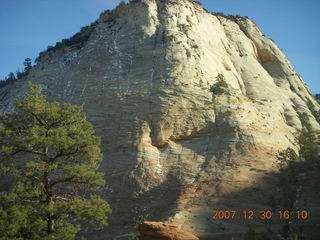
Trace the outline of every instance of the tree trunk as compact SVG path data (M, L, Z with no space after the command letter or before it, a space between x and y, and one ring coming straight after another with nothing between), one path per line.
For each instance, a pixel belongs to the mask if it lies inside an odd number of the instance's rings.
M50 184L51 184L50 177L48 171L45 171L44 174L44 183L46 198L46 209L48 210L52 204L52 190ZM55 223L52 212L48 211L47 216L47 233L49 236L53 234L55 230Z
M49 215L48 213L49 217L48 215L47 228L47 233L49 236L53 234L55 229L55 222L50 213Z

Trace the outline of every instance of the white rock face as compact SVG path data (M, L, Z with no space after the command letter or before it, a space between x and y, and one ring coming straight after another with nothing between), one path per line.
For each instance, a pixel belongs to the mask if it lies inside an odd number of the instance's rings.
M133 216L148 213L153 220L174 222L203 239L213 239L217 236L234 236L246 230L244 222L223 220L214 222L210 218L212 210L250 210L268 208L266 200L274 190L271 173L276 170L274 163L277 152L294 146L294 134L302 127L297 113L307 113L314 129L320 128L306 103L310 101L318 111L319 107L299 75L273 41L263 35L256 24L249 19L239 18L232 20L210 14L199 5L185 0L143 0L120 6L113 12L102 15L94 32L81 50L61 51L40 62L31 72L25 82L19 82L17 86L0 89L0 112L13 110L13 98L24 95L27 81L42 84L49 99L83 105L89 119L95 126L96 134L102 137L102 148L105 160L101 168L106 173L108 185L103 193L113 209L110 227L100 234L94 234L95 239L104 239L127 233L131 227ZM219 73L224 75L228 88L226 93L213 96L210 88L217 82L216 78ZM254 224L265 227L261 221Z

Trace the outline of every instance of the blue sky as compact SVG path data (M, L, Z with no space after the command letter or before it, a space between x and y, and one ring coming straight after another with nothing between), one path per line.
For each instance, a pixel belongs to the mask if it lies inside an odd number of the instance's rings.
M0 0L0 79L4 78L9 72L23 69L23 60L28 57L34 60L40 52L46 49L48 45L52 45L64 38L72 37L82 27L96 20L103 10L114 8L121 0ZM293 64L313 93L320 93L320 29L319 24L320 0L241 0L202 0L203 5L211 12L223 12L227 14L236 14L248 16L256 22L264 34L273 39Z

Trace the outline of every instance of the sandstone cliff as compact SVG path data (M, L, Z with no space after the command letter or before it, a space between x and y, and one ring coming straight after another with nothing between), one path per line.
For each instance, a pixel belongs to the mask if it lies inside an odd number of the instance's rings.
M101 170L106 172L108 186L101 193L111 203L113 214L109 228L99 234L95 233L93 239L109 239L131 231L133 216L150 213L150 220L166 221L181 225L182 229L192 232L201 239L231 239L226 237L237 236L246 231L249 224L264 230L267 223L261 221L251 222L223 220L215 221L210 220L212 210L239 210L270 209L267 199L276 192L273 182L273 172L277 170L274 163L276 153L288 147L296 148L293 135L301 128L299 113L307 113L314 129L319 129L319 124L308 107L309 100L318 112L320 107L299 75L275 43L261 33L258 26L248 18L227 18L210 14L197 3L184 0L141 0L122 5L113 11L102 14L89 39L81 48L64 48L44 54L24 81L0 89L0 111L11 111L13 99L23 95L27 88L27 81L41 84L49 99L83 105L89 119L95 126L96 134L102 137L102 148L105 160ZM223 74L228 87L223 94L213 94L209 89L216 83L218 74ZM267 224L277 230L277 222Z

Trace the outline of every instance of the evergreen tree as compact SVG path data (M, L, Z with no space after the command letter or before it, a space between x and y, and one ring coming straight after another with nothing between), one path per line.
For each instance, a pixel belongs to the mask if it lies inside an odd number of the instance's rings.
M298 132L296 140L299 147L298 153L291 148L289 148L279 153L277 161L278 162L279 170L278 186L281 192L283 202L282 207L291 211L294 211L296 201L299 196L297 189L301 190L304 185L304 175L314 171L319 171L320 167L319 150L319 133L315 131L310 123L308 115L305 113L299 113L299 117L301 122L302 127L300 131ZM299 239L302 235L302 229L296 229L290 225L290 219L286 219L283 228L283 236L287 239Z
M220 94L224 93L227 88L228 88L228 84L226 83L225 78L223 74L219 73L216 77L217 82L210 88L210 91L215 94Z
M25 72L21 72L20 73L19 68L16 72L17 79L21 79L21 78L25 77L26 73Z
M0 116L0 173L14 178L14 183L9 191L0 193L0 239L62 239L66 240L73 239L83 223L92 224L96 227L103 227L107 225L107 214L112 213L108 203L94 194L104 183L103 174L97 171L102 157L100 149L100 139L94 135L93 127L86 119L81 107L69 104L61 104L57 102L48 102L45 96L40 94L42 89L39 85L29 84L30 90L21 101L16 100L15 111Z
M7 81L8 80L12 82L16 81L16 78L13 72L10 72L8 75Z
M26 58L24 62L24 68L25 66L24 70L26 74L28 74L32 67L32 60L30 58Z
M314 130L311 125L309 119L308 115L306 113L300 114L299 115L302 126L302 128L297 138L298 143L300 148L299 150L299 154L302 159L306 164L305 164L308 168L313 169L311 168L316 169L320 167L319 165L318 152L319 152L318 141L318 137L319 133Z

